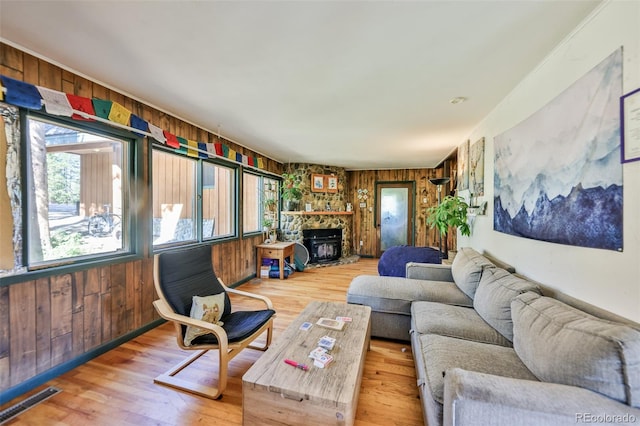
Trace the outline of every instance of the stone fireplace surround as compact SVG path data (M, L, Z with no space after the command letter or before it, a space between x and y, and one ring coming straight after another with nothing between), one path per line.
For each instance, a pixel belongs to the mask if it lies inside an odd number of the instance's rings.
M351 230L351 222L352 214L348 212L291 212L281 211L281 237L283 241L291 241L303 244L303 229L324 229L328 228L335 229L342 229L342 256L346 257L351 255L351 246L350 242Z
M286 166L286 172L301 176L304 183L303 196L299 208L304 211L306 204L310 204L312 211L281 212L280 224L281 234L280 238L284 241L291 241L303 244L302 230L326 228L342 229L342 257L348 257L353 253L350 242L352 237L352 212L345 212L347 199L346 189L347 185L345 168L301 163L291 163ZM333 193L325 192L311 192L311 176L314 174L335 175L338 180L338 191ZM330 211L325 210L327 204L331 207Z

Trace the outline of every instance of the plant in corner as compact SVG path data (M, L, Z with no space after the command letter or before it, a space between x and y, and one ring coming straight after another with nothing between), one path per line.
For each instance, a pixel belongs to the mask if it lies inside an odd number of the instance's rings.
M426 223L432 228L436 228L442 236L447 233L449 227L457 228L462 235L469 236L471 232L467 219L467 210L469 206L462 197L447 195L442 200L439 205L429 207L426 211L427 216Z
M282 176L283 178L281 190L281 196L285 203L285 210L292 210L296 208L298 204L302 197L302 189L303 185L301 177L297 175L290 173L283 173Z

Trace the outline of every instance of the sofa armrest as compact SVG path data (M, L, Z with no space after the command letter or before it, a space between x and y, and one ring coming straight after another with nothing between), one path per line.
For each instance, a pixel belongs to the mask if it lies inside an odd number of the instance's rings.
M589 423L633 423L640 420L640 410L583 388L552 383L516 379L469 371L455 368L446 371L444 387L443 422L444 426L457 425L495 425L516 424L520 426L555 425Z
M413 262L407 262L405 268L406 274L406 278L435 281L439 281L454 282L451 270L451 265L434 264Z

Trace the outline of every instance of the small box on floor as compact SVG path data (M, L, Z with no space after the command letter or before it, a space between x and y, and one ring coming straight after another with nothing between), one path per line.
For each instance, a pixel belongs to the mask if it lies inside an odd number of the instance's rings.
M270 266L261 266L260 271L260 278L269 278L269 276Z

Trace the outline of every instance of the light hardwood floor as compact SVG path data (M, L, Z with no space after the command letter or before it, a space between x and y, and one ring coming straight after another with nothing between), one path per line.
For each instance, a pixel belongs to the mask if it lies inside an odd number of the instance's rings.
M34 393L48 386L55 386L63 391L11 420L6 425L176 425L213 424L242 425L242 376L263 352L246 349L230 363L228 387L220 401L213 401L153 383L153 378L185 357L186 353L177 348L172 324L164 324L53 380L33 391ZM373 339L367 354L355 425L423 425L423 420L410 343ZM311 300L345 301L347 288L352 278L361 274L377 274L377 259L362 259L354 264L309 269L294 274L285 280L252 280L238 288L267 296L273 301L277 314L274 333L274 340ZM195 379L204 381L211 380L217 370L214 357L207 355L183 372ZM242 299L234 297L231 304L239 308L254 307ZM24 399L28 394L2 406L3 409Z

